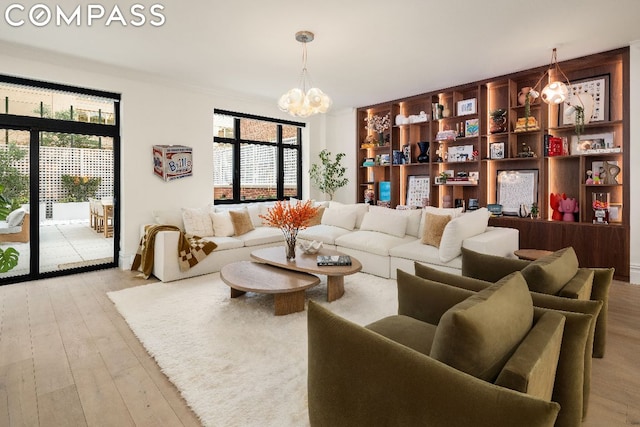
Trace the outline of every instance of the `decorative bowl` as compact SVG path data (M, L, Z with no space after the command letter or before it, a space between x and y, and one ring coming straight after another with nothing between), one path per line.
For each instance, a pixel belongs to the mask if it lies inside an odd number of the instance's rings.
M310 242L308 241L300 241L299 240L298 245L302 251L306 254L314 254L316 253L322 248L323 244L321 241L315 241L315 240Z

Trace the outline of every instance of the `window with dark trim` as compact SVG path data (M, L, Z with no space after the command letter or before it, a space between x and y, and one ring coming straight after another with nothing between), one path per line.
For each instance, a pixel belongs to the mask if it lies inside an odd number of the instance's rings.
M302 129L306 124L215 109L213 117L214 136L213 141L213 190L215 203L237 203L254 201L281 200L292 197L301 198L302 166Z

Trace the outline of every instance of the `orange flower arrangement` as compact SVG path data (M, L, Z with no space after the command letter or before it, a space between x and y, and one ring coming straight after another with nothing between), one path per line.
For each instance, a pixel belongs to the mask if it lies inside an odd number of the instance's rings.
M287 259L291 259L295 258L295 246L297 237L299 230L306 228L311 220L318 212L318 208L313 206L310 200L303 203L299 201L294 204L284 201L279 201L273 206L268 209L266 215L258 215L264 220L267 225L280 228L283 232L286 244L287 255Z

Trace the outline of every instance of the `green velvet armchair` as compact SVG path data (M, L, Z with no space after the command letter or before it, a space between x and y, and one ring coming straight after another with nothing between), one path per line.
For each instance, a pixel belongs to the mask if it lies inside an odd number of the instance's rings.
M531 291L546 294L575 299L584 300L602 301L603 305L596 322L595 329L593 352L593 357L603 358L605 352L608 310L608 296L615 269L611 268L579 268L577 257L573 248L567 247L534 261L527 261L478 253L462 247L462 275L490 282L495 282L501 278L515 271L521 271Z
M364 327L355 324L312 302L308 312L309 360L308 383L309 418L312 426L410 425L415 426L554 426L560 411L559 403L551 401L560 355L566 316L550 310L534 308L528 289L520 273L516 273L487 289L477 293L424 279L398 270L398 315L385 318Z

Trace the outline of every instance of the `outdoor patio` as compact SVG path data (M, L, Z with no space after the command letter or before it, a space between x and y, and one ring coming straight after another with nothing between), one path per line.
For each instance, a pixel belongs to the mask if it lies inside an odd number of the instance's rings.
M105 238L103 233L99 233L92 229L88 220L60 221L48 220L40 223L40 272L50 272L90 265L102 264L113 260L113 237ZM0 248L14 247L20 254L18 265L9 272L0 274L0 277L8 277L28 274L29 262L29 243L1 243Z

